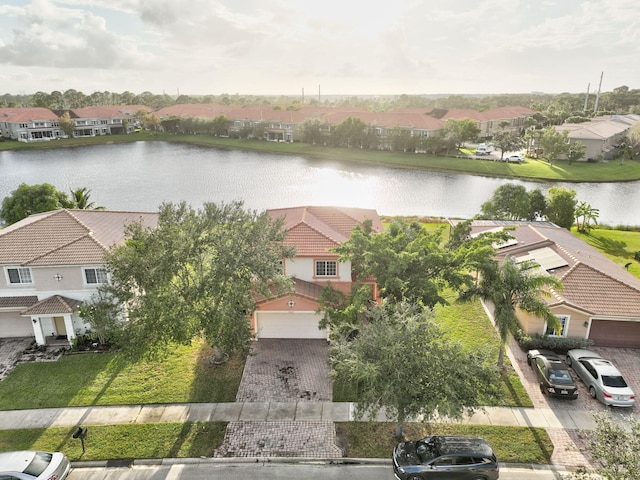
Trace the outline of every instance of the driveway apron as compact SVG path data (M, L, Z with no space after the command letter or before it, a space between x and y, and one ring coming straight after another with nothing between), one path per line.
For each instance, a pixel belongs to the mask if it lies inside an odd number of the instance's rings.
M248 356L236 400L240 402L331 402L333 397L329 373L328 346L325 340L287 339L262 339L254 343L252 353ZM340 458L343 452L336 446L336 436L333 422L313 421L235 421L229 423L223 443L216 453L217 457L274 457L278 456L295 457Z

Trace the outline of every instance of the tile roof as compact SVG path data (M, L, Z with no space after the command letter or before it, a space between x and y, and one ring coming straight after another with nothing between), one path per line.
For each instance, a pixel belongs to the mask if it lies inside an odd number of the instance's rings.
M16 308L23 307L21 308L29 307L35 304L38 300L38 296L9 296L5 297L0 297L0 308Z
M284 227L287 232L287 238L284 244L296 246L296 257L322 256L338 257L328 250L349 239L351 229L360 224L366 219L371 219L374 231L382 231L381 221L376 211L372 209L367 209L336 207L320 207L304 206L298 207L267 210L268 214L275 218L283 218L285 223Z
M563 290L558 292L554 291L552 299L547 299L550 305L566 304L587 311L593 315L612 316L640 319L640 279L612 261L569 231L547 222L494 222L494 226L499 224L515 228L511 233L518 243L501 249L497 253L499 257L516 256L544 247L551 249L560 257L566 261L567 265L552 269L547 272L559 278L563 284ZM471 231L480 231L487 230L492 221L483 221Z
M47 120L58 121L59 117L55 113L48 109L39 107L21 108L11 108L5 107L0 109L0 122L9 122L13 123L22 122L40 121Z
M51 315L69 313L73 313L83 302L79 300L73 299L59 295L54 295L38 302L21 312L22 316L31 315Z
M124 239L126 225L138 220L153 228L157 223L158 213L127 212L100 210L73 210L61 209L31 216L0 231L0 264L21 265L72 265L101 263L105 251L112 245L121 243Z

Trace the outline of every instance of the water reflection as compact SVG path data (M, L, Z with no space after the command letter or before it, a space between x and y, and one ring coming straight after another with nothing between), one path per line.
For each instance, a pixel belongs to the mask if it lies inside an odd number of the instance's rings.
M155 210L162 201L186 201L196 207L206 201L217 202L243 200L248 208L259 210L297 205L341 205L377 209L382 215L425 215L468 218L477 213L482 203L489 199L496 188L505 183L520 183L528 189L539 188L546 190L551 184L463 175L367 166L263 153L232 151L157 142L137 142L132 144L110 145L50 150L0 152L0 198L4 198L21 183L33 184L48 182L65 191L79 187L90 188L95 203L112 209L129 210ZM640 225L640 182L599 184L563 184L578 191L578 197L600 210L600 223L612 224Z

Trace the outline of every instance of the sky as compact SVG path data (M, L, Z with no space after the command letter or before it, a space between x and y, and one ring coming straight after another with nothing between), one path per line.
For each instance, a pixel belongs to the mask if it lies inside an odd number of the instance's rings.
M550 93L596 91L603 71L602 92L619 87L640 88L640 1L634 0L200 0L0 0L0 93L25 94L75 89L87 95L97 91L198 95L326 95L472 94L545 92Z

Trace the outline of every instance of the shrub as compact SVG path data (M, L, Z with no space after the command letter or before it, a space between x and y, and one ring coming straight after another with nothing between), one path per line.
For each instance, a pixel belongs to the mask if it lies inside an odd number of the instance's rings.
M530 336L525 333L522 329L518 328L514 334L515 338L522 350L526 351L533 349L547 349L562 354L566 354L568 350L580 348L587 348L593 344L593 340L580 338L559 337L535 334Z

